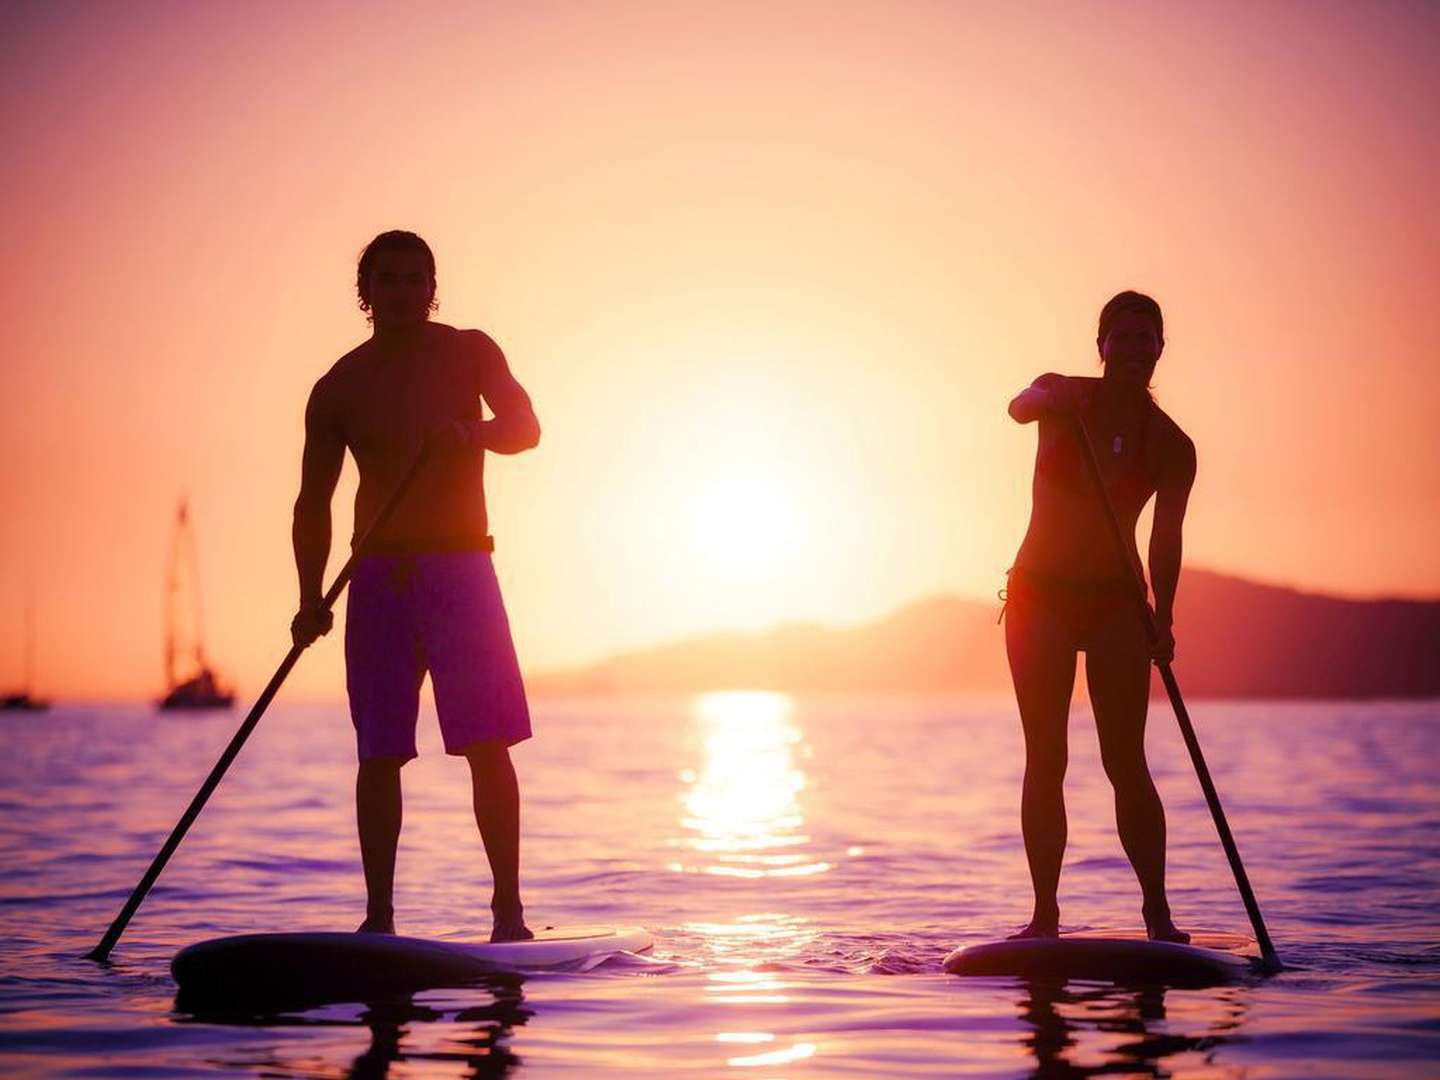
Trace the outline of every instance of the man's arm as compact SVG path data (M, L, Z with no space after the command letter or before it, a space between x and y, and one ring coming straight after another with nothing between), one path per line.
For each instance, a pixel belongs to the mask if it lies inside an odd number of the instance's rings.
M1156 497L1156 506L1148 556L1151 580L1155 601L1155 619L1160 636L1155 659L1165 663L1174 657L1173 608L1182 563L1182 527L1190 493L1196 474L1196 456L1193 441L1177 431L1178 443L1170 452L1171 459L1163 471Z
M494 415L492 419L472 422L473 445L502 454L514 454L536 447L540 438L540 427L528 395L510 371L504 355L497 344L486 335L477 331L482 396Z
M300 589L299 611L291 628L296 644L306 645L330 629L330 619L319 616L318 611L322 599L323 577L331 543L331 501L344 460L345 442L323 382L313 390L306 409L301 487L294 509L292 537Z

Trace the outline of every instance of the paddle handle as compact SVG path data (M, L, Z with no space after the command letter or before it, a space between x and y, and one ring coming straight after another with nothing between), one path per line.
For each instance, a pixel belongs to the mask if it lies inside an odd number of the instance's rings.
M1282 965L1267 930L1252 888L1170 663L1157 664L1185 743L1243 902L1255 932L1267 970L1278 971ZM1102 505L1120 560L1126 567L1148 639L1153 642L1159 637L1143 577L1131 560L1123 531L1104 485L1102 474L1083 417L1074 415L1075 433L1098 497Z
M105 961L130 921L247 740L304 650L304 646L293 644L225 749L121 910L95 948L86 954L85 959ZM392 516L428 459L430 451L428 442L355 545L349 558L322 599L323 610L330 610L351 578L370 541Z

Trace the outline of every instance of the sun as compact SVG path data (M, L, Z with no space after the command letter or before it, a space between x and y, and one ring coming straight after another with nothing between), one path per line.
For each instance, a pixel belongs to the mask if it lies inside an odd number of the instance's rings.
M763 576L780 570L795 540L797 524L793 501L767 476L758 473L730 476L713 482L697 491L691 513L692 537L696 552L715 571L737 576Z

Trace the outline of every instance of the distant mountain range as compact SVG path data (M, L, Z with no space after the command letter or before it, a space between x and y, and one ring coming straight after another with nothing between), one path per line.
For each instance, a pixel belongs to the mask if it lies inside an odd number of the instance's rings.
M1177 654L1174 669L1187 698L1355 698L1440 696L1440 602L1406 599L1358 600L1306 593L1198 569L1185 570L1176 607ZM912 604L876 622L849 629L796 623L761 632L713 634L617 655L583 669L530 675L526 683L538 694L607 694L759 688L791 692L867 693L1010 692L1002 628L996 624L999 604L943 595Z

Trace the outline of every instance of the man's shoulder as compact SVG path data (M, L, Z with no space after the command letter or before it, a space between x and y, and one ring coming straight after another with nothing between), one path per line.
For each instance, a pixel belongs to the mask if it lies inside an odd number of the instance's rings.
M493 338L483 330L476 328L459 329L451 327L446 327L454 339L467 354L482 362L490 362L497 358L503 358L503 352Z
M507 367L504 353L496 342L485 331L473 328L465 329L446 328L451 333L457 354L462 357L465 370L476 380L477 388L482 394Z
M327 371L316 380L310 395L311 406L337 408L342 407L348 388L352 386L356 375L363 365L367 351L368 341L356 346L333 363Z
M323 376L317 381L317 385L327 382L333 383L342 379L353 372L362 365L371 345L370 341L366 341L357 345L334 362Z
M503 356L498 345L485 331L475 328L461 328L442 323L431 321L426 324L425 348L443 353L458 354L468 357L486 358L499 355Z

